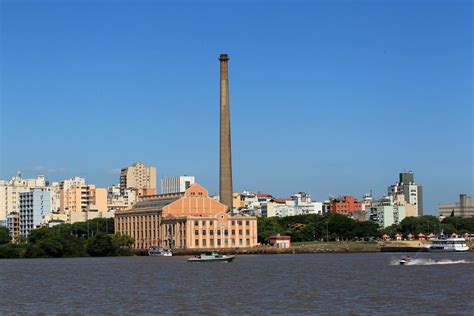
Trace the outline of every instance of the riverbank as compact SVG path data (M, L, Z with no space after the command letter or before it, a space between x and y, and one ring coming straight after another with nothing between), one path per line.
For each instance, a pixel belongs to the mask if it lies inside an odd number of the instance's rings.
M279 248L268 246L259 246L252 248L245 248L241 249L231 248L218 250L221 252L230 253L237 253L240 255L265 254L293 254L316 253L365 253L388 252L426 252L430 242L418 241L390 241L386 242L315 242L295 243L289 248ZM201 252L200 250L184 249L174 249L173 254L177 256L185 256L194 255ZM146 251L138 251L136 255L147 255ZM472 250L472 243L471 245L471 252Z

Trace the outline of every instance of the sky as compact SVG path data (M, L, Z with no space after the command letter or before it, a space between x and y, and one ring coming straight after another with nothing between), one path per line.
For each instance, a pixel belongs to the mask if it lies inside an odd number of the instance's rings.
M344 1L30 1L0 0L0 179L10 179L19 169L26 178L44 173L51 182L77 175L101 187L119 182L119 169L137 161L157 167L158 177L191 174L214 195L218 192L219 124L219 53L229 53L229 72L234 190L251 190L285 197L299 191L309 192L316 201L343 194L361 196L372 189L375 197L386 195L387 187L397 181L399 172L413 170L416 182L424 187L425 214L437 214L437 204L456 202L460 193L473 194L473 172L472 1Z

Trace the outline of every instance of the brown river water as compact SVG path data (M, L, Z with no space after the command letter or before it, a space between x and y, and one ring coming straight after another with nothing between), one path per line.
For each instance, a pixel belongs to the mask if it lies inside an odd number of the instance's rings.
M460 254L441 254L419 253L411 266L400 266L397 261L404 254L390 253L268 255L257 255L239 256L234 263L186 263L187 257L120 257L96 258L0 260L0 314L13 313L36 314L151 314L284 314L399 315L438 314L474 315L474 252Z

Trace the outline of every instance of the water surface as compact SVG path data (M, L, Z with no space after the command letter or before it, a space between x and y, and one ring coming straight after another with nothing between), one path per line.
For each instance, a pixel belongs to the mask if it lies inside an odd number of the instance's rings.
M239 256L234 263L221 263L207 264L186 262L186 257L132 257L0 260L0 313L27 313L132 314L273 314L277 313L306 314L425 314L457 314L474 315L474 252L462 254L439 254L419 253L416 264L409 266L398 266L397 261L403 254L387 253L269 255Z

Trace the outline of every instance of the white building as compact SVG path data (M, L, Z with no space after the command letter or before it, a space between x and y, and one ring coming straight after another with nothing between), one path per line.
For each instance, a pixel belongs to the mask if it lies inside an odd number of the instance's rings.
M399 224L406 216L406 206L394 200L393 196L387 196L379 200L371 202L371 205L366 207L365 212L366 219L374 222L378 224L380 228L385 228L394 224Z
M413 216L423 216L423 193L422 186L416 184L414 180L414 175L411 171L409 172L399 174L399 181L392 185L388 187L388 195L395 198L400 195L403 195L405 202L415 207L415 213Z
M29 191L20 193L19 216L20 236L24 237L28 236L31 230L46 222L51 212L51 192L49 192L43 188L36 188Z
M73 187L79 187L87 185L84 183L86 183L85 179L77 176L75 176L75 177L61 181L59 184L61 190L62 189L67 190L72 188Z
M195 177L193 176L188 176L184 176L170 177L166 177L162 178L161 183L162 194L176 193L185 192L191 185L195 183Z
M267 203L262 205L262 216L267 217L281 217L301 215L312 214L323 214L323 202L315 202L311 201L310 195L303 192L299 192L292 195L290 199L272 199Z
M9 180L0 180L0 221L6 221L7 214L14 212L19 212L19 194L23 192L28 192L31 188L46 187L46 181L45 177L41 175L36 178L30 179L25 179L21 178L21 173L18 171L18 175L13 177Z
M123 210L129 208L134 205L137 201L138 197L136 189L125 189L122 194L121 190L120 185L113 185L108 187L107 188L107 209L110 213L110 211Z

